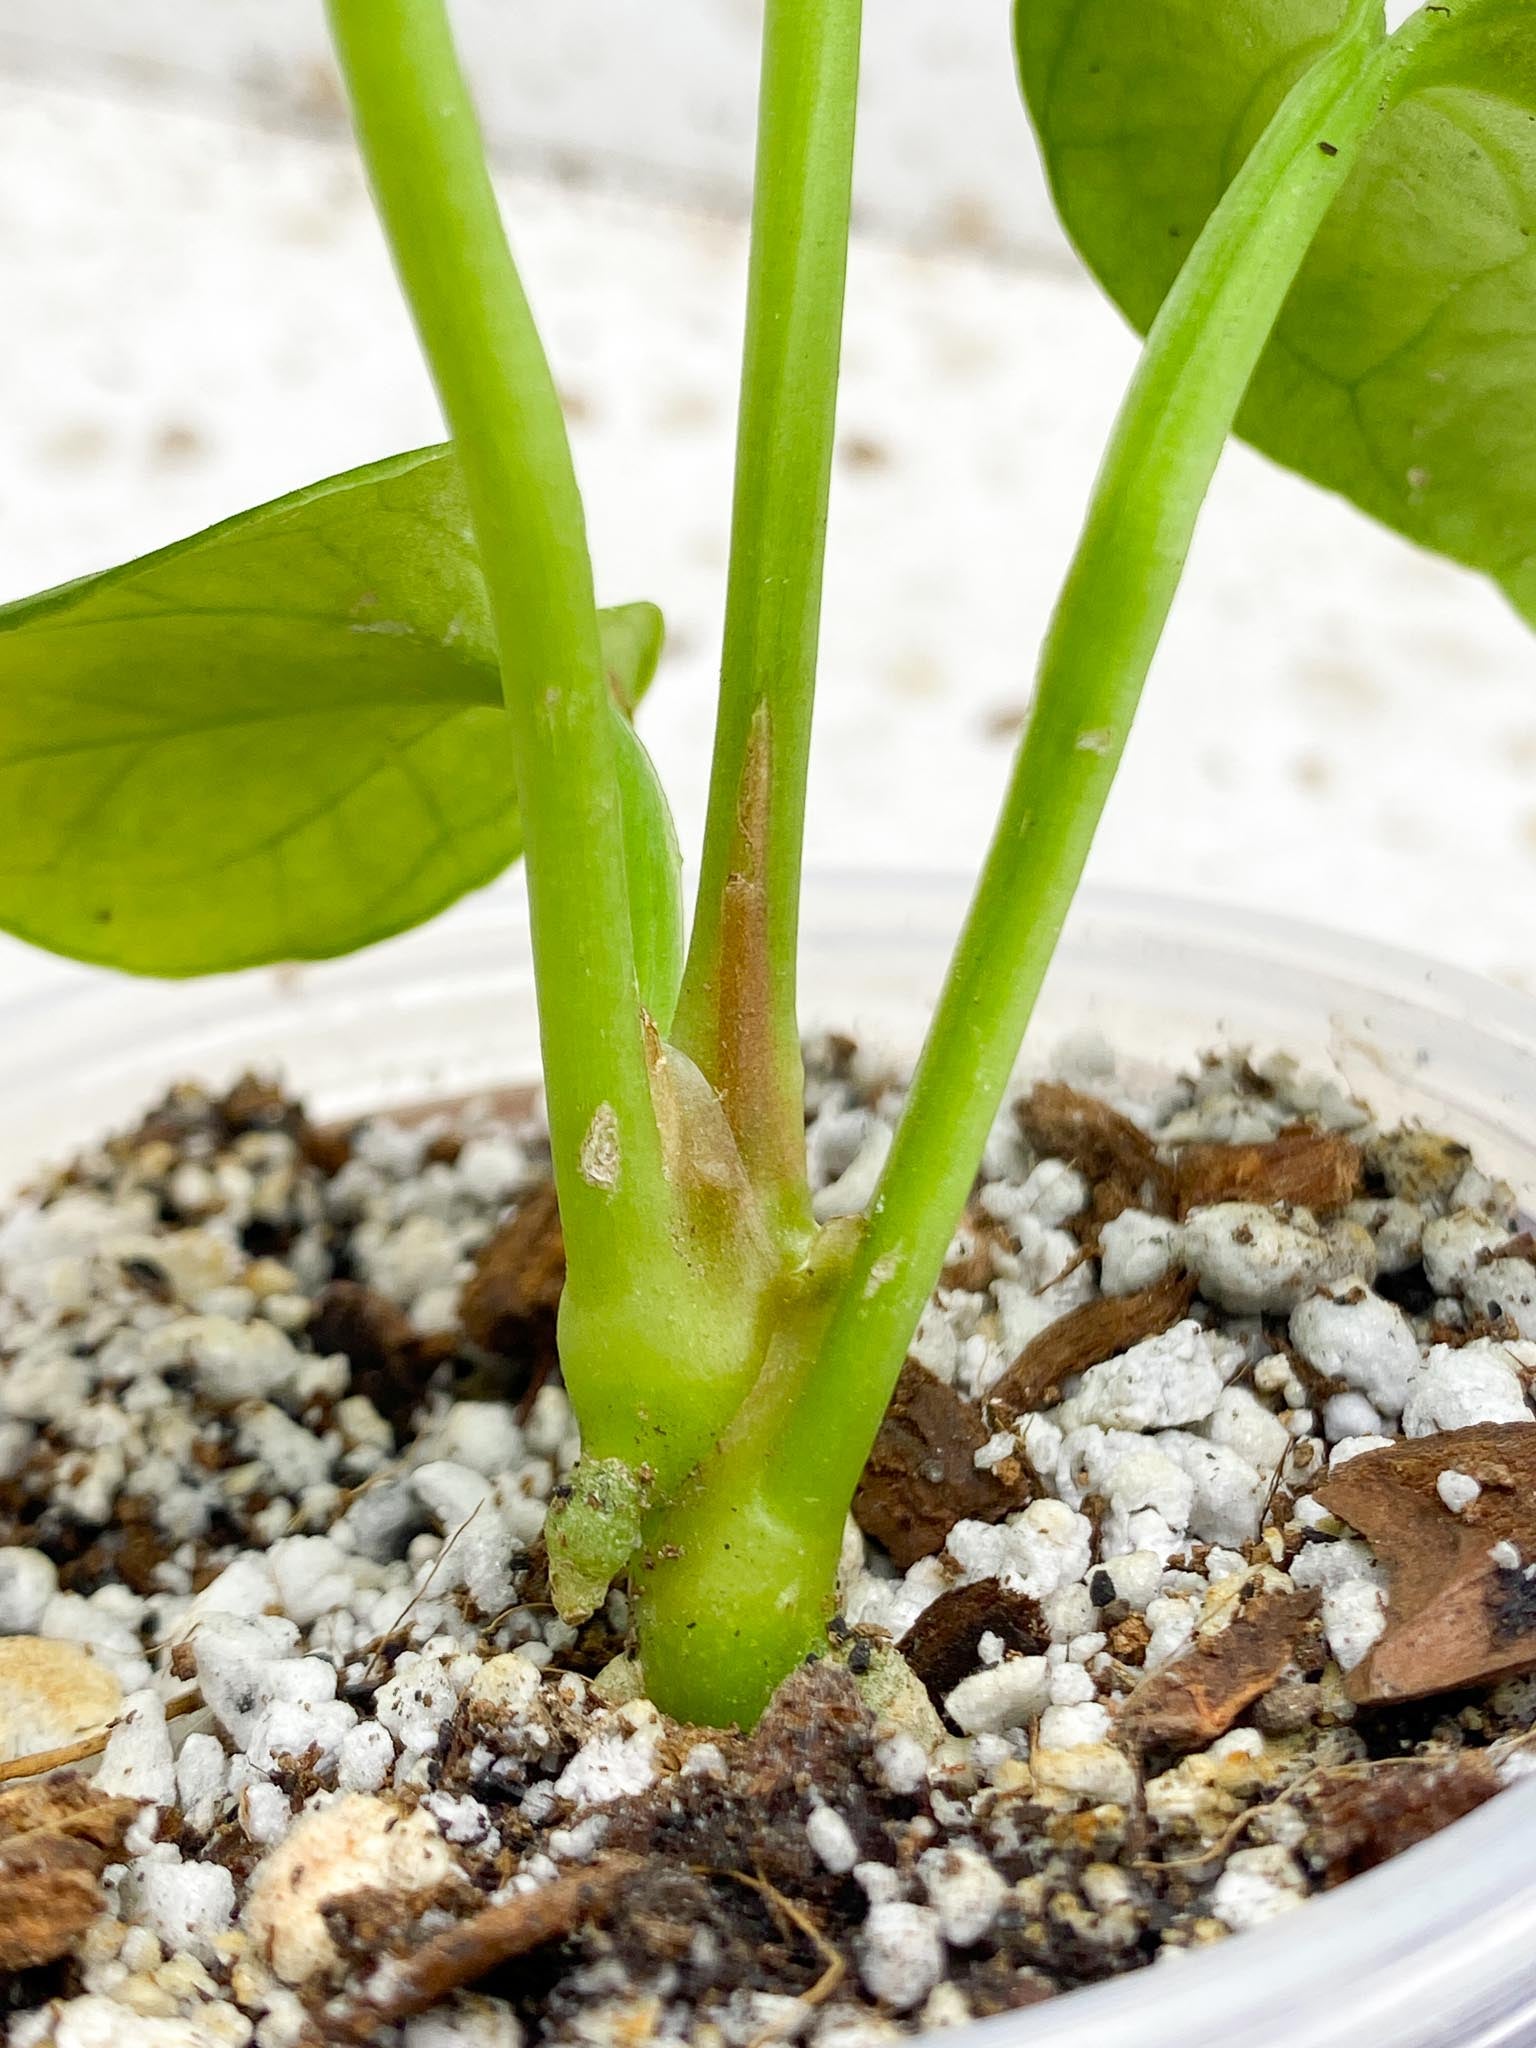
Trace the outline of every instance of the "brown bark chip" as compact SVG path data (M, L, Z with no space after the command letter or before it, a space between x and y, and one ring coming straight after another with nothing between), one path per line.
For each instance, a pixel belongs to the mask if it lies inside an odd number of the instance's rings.
M1082 1172L1093 1186L1093 1218L1101 1225L1129 1206L1164 1215L1173 1214L1173 1177L1159 1159L1152 1141L1128 1118L1100 1100L1056 1081L1037 1084L1018 1104L1015 1111L1025 1138L1040 1155L1062 1159Z
M642 1868L640 1857L616 1853L590 1867L557 1878L537 1890L473 1914L425 1942L397 1970L387 1992L379 2001L360 2005L331 2023L337 2038L361 2042L378 2040L380 2029L420 2014L461 1988L476 1983L500 1965L567 1937L609 1911L621 1889Z
M961 1681L978 1667L980 1638L988 1632L998 1637L1006 1650L1026 1655L1042 1654L1049 1645L1050 1631L1038 1602L1023 1593L1008 1590L995 1577L944 1592L925 1609L899 1643L900 1653L938 1706Z
M1326 1889L1387 1861L1474 1810L1500 1789L1496 1761L1485 1751L1466 1751L1442 1757L1387 1759L1373 1765L1345 1766L1317 1775L1298 1796L1297 1803L1308 1823L1301 1850L1304 1861Z
M988 1404L1005 1415L1024 1415L1055 1402L1065 1378L1118 1355L1135 1344L1171 1329L1187 1312L1195 1294L1195 1280L1176 1270L1147 1288L1126 1296L1098 1298L1068 1312L1035 1336L991 1390Z
M1183 1216L1197 1208L1233 1201L1272 1204L1287 1203L1325 1214L1353 1199L1364 1184L1364 1162L1360 1147L1341 1135L1303 1127L1284 1132L1269 1142L1245 1144L1194 1143L1181 1149L1174 1172L1178 1215Z
M1536 1561L1536 1424L1499 1422L1404 1441L1350 1460L1329 1476L1314 1498L1366 1538L1389 1574L1388 1626L1373 1648L1348 1676L1348 1694L1361 1704L1384 1704L1500 1680L1536 1668L1536 1581L1526 1579L1525 1566ZM1436 1480L1447 1469L1466 1474L1481 1485L1481 1495L1461 1514L1450 1513L1437 1495ZM1510 1565L1490 1553L1507 1543L1520 1562Z
M470 1342L533 1373L547 1367L554 1357L556 1315L565 1277L565 1255L554 1185L549 1181L527 1197L480 1251L461 1300L461 1322Z
M941 1286L981 1294L989 1287L997 1272L996 1253L1008 1248L1008 1236L1003 1226L975 1207L967 1209L961 1225L961 1233L971 1242L969 1251L946 1265L941 1274Z
M85 1778L74 1775L24 1784L0 1794L0 1971L25 1970L65 1956L105 1904L99 1877L107 1863L120 1857L124 1836L139 1812L136 1802L99 1795Z
M344 1353L352 1366L351 1389L369 1398L380 1413L397 1430L404 1426L424 1395L436 1363L403 1308L377 1290L356 1281L343 1279L330 1282L316 1299L307 1333L317 1353Z
M1011 1459L992 1471L977 1470L974 1459L990 1435L977 1409L910 1359L904 1367L852 1504L859 1527L885 1547L902 1570L941 1549L950 1530L962 1518L995 1523L1033 1498L1033 1482L1020 1461Z
M1130 1694L1120 1711L1116 1732L1144 1751L1186 1751L1205 1747L1234 1725L1239 1716L1279 1679L1291 1661L1298 1637L1318 1608L1318 1595L1309 1589L1287 1592L1258 1590L1222 1631L1198 1637L1178 1659L1152 1673Z

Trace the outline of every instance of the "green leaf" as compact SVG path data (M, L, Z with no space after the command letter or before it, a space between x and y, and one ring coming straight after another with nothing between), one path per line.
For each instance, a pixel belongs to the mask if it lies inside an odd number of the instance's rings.
M500 873L522 850L494 644L461 481L450 450L430 449L389 459L306 488L132 563L0 609L0 926L60 953L141 973L178 976L343 953L413 926ZM660 614L642 603L601 614L616 700L631 709L649 682L661 646ZM636 817L637 867L644 833L665 843L671 826L658 788ZM626 786L650 769L626 719L620 719Z
M1240 431L1261 450L1358 505L1412 540L1495 577L1526 618L1536 623L1536 23L1528 0L1454 0L1419 17L1406 33L1415 45L1396 98L1323 226L1282 314L1239 419ZM1146 330L1220 194L1290 86L1342 27L1350 0L1016 0L1016 38L1023 86L1064 224L1090 266L1138 328Z

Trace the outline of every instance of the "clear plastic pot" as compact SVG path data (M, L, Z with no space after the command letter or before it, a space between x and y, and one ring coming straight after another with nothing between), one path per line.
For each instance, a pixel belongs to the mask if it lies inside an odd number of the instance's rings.
M502 890L371 954L319 967L168 986L99 978L0 1005L0 1181L7 1185L129 1116L177 1076L224 1081L250 1065L279 1070L325 1115L476 1091L538 1071L525 916L516 893ZM1125 1056L1170 1068L1216 1043L1280 1049L1336 1074L1384 1114L1416 1116L1473 1144L1484 1164L1536 1192L1536 1001L1401 952L1274 919L1148 896L1086 892L1073 916L1030 1037L1037 1050L1084 1028L1102 1031ZM1429 1842L1270 1926L1092 1990L944 2038L1053 2048L1122 2041L1144 2048L1293 2048L1490 2048L1536 2040L1536 1782L1519 1785ZM904 878L811 880L802 961L805 1017L905 1052L915 1050L965 899L957 883Z

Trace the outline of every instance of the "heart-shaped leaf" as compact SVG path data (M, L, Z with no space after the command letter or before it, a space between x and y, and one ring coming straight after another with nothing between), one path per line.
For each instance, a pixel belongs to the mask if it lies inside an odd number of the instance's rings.
M177 976L342 953L413 926L502 871L522 850L494 641L460 476L449 449L430 449L392 458L303 489L147 557L0 609L0 926L57 952L137 972ZM681 948L674 842L662 792L626 717L617 717L630 865L645 906L636 945L665 1005L669 958ZM604 647L618 704L631 711L656 666L662 625L653 606L633 605L602 613Z
M1411 539L1494 576L1526 617L1536 622L1536 26L1528 0L1445 0L1418 23L1402 96L1382 121L1325 222L1279 320L1238 422L1243 435L1269 455L1350 499ZM1356 10L1347 0L1015 0L1020 74L1063 222L1089 265L1138 328L1146 330L1216 202L1287 91Z

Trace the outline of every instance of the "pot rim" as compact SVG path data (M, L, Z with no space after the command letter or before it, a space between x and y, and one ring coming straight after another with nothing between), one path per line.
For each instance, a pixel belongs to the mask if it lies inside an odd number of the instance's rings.
M1536 995L1414 948L1371 938L1344 926L1249 906L1219 893L1197 895L1089 881L1078 890L1066 923L1067 938L1088 922L1149 925L1197 944L1252 956L1280 951L1299 956L1355 985L1430 1009L1465 1014L1536 1043ZM26 1019L46 1009L72 1009L101 997L104 991L173 991L186 1003L189 988L223 990L239 980L260 982L282 972L298 993L314 978L365 975L446 940L451 944L478 928L527 930L527 910L521 887L502 878L422 925L346 956L166 981L93 964L59 960L59 978L9 996L0 992L0 1015ZM802 928L813 943L835 943L842 936L817 930L816 906L826 897L874 900L892 905L904 920L957 929L971 896L972 879L961 870L810 867L804 874Z

